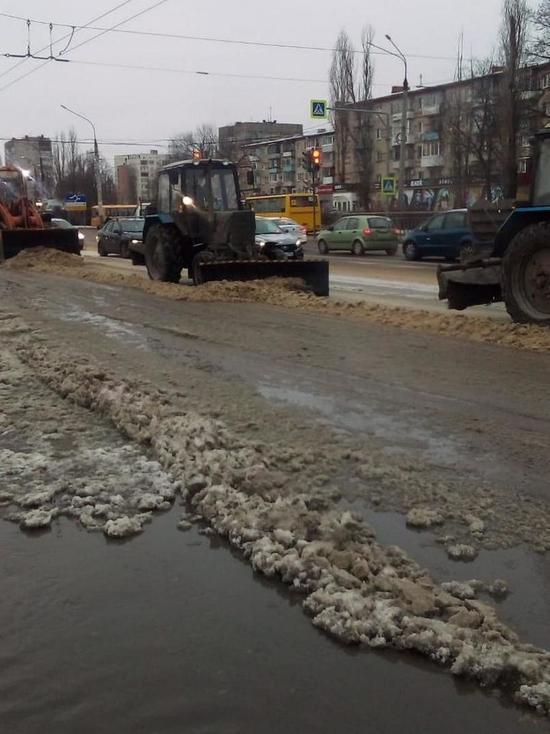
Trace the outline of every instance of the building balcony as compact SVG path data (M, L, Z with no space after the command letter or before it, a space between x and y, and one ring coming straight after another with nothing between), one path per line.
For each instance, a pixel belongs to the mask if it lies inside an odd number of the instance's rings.
M441 110L441 104L436 104L423 106L420 111L423 116L435 116L440 114Z
M444 165L444 157L441 155L435 155L431 156L422 156L422 168L426 168L439 167Z
M330 154L334 152L334 143L329 143L331 144L326 144L321 147L321 149L324 154Z
M334 183L334 177L330 176L325 176L324 178L323 176L322 183L324 185L329 185Z
M392 114L392 120L395 124L395 122L400 122L402 118L402 111ZM412 119L414 116L414 111L410 109L409 109L406 114L407 119Z

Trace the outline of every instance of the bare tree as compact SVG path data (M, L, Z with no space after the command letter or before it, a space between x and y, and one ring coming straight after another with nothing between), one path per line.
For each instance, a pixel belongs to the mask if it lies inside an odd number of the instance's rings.
M77 135L74 129L70 129L68 133L60 132L53 149L54 165L54 178L56 195L61 199L65 199L67 195L76 193L85 195L88 202L96 203L97 196L94 169L95 164L93 151L81 152ZM108 163L102 158L100 162L100 173L102 180L103 192L105 201L114 201L116 197L116 189L112 170Z
M170 160L175 161L188 159L192 157L194 142L193 132L189 131L187 132L181 133L174 136L169 143L168 153Z
M359 190L361 205L366 209L370 208L370 197L374 174L374 146L372 146L374 115L358 112L355 116L355 124L351 126L350 130L360 177ZM372 92L374 72L374 64L371 51L374 34L372 26L365 26L362 31L361 43L362 47L360 77L358 83L358 100L365 102L372 98Z
M532 50L532 54L534 58L540 61L550 61L550 0L542 0L532 17L534 29L535 41Z
M493 73L492 59L477 63L472 69L472 98L471 121L472 126L470 144L473 159L470 164L469 171L483 180L483 197L491 201L493 184L497 175L498 163L501 158L499 135L499 99L502 80L500 76Z
M339 33L336 43L329 74L330 98L332 107L341 107L355 102L355 53L352 42L348 34L343 30ZM344 112L336 112L333 116L333 121L335 132L335 167L338 177L342 183L346 181L347 161L349 146L349 131L350 123L349 114Z
M374 73L374 64L371 50L375 32L369 25L362 29L360 63L356 64L356 53L350 38L345 31L341 31L337 39L329 75L331 107L340 107L371 99ZM335 131L335 168L340 182L345 182L348 163L350 158L354 159L359 175L359 192L362 205L368 208L373 175L372 115L356 112L336 112L333 116Z
M503 17L500 35L500 53L504 68L504 78L501 87L501 107L499 116L500 120L503 182L504 194L506 198L515 198L517 193L517 168L518 136L520 128L522 80L528 49L528 33L530 18L530 10L525 0L503 0Z
M217 156L218 152L218 137L216 128L210 124L202 124L196 128L194 135L195 143L203 158L212 158Z
M169 155L171 160L182 160L191 158L196 150L202 158L212 158L217 156L219 151L218 137L216 128L210 124L202 124L193 131L189 131L176 135L170 140L169 147Z
M470 178L470 163L473 152L472 140L473 134L473 110L471 90L468 84L460 84L448 91L444 113L445 117L446 140L449 148L452 164L452 176L454 180L455 207L466 207ZM455 76L457 82L464 82L464 57L463 53L464 41L462 32L458 38L457 61Z

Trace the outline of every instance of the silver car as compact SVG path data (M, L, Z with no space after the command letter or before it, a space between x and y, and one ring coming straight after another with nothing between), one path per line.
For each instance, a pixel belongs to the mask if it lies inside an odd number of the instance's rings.
M256 216L256 227L255 242L260 254L264 254L269 257L273 257L281 253L285 257L289 259L303 259L302 238L293 233L285 233L272 219Z
M278 227L283 231L290 234L294 234L302 240L302 242L305 242L307 238L307 228L290 218L284 217L270 217L269 219L277 224Z

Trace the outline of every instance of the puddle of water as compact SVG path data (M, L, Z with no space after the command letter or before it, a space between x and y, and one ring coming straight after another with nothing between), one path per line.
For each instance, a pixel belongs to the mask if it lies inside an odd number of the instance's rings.
M137 346L143 349L147 347L147 341L132 328L130 324L86 311L75 306L71 307L73 308L58 313L59 318L65 321L74 321L93 325L99 328L109 336L132 346Z
M414 420L414 427L405 422L402 416L398 419L375 410L365 402L355 403L353 407L345 402L340 403L336 398L312 393L294 388L264 383L259 383L258 392L267 399L282 402L290 405L317 411L329 424L354 432L364 432L388 442L389 453L396 453L395 441L405 446L418 448L424 446L423 452L426 457L446 466L455 466L459 458L455 444L442 436L433 434L419 424L418 420Z
M527 712L503 705L498 699L412 655L366 652L343 647L317 632L303 612L298 600L279 585L254 576L250 568L218 541L201 536L194 530L183 534L175 529L176 511L157 518L142 535L125 544L108 543L101 534L89 534L64 521L47 534L29 537L12 524L0 522L2 605L0 609L0 714L4 730L13 734L42 734L46 729L57 734L112 732L119 734L278 734L292 732L323 734L366 732L393 734L409 732L460 734L467 730L489 734L525 734L540 730L541 721Z
M420 565L426 568L438 582L455 580L462 581L477 579L487 582L502 578L507 582L511 593L507 597L498 599L482 594L481 598L497 608L500 617L521 635L522 640L546 649L550 649L550 627L548 620L550 605L550 558L533 553L522 547L504 550L482 551L474 561L466 563L451 561L441 545L435 542L434 535L428 531L417 531L407 528L405 517L397 513L376 513L365 509L361 502L354 502L352 508L362 513L366 520L376 531L378 541L384 545L397 545L402 548Z

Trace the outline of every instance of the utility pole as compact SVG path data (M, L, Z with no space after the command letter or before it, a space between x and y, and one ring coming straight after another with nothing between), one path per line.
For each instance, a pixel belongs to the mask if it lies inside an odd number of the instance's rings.
M398 184L398 206L403 203L404 195L405 179L407 132L408 96L409 87L408 78L408 69L407 60L404 54L394 42L390 35L386 34L386 39L390 42L397 52L397 56L401 59L404 65L404 76L402 98L402 111L401 130L400 153L399 179Z
M95 126L92 121L83 115L71 109L64 105L61 105L62 108L72 114L84 120L90 124L93 132L94 150L94 171L95 177L98 212L99 217L102 223L105 221L104 212L101 175L99 150L98 145Z
M313 191L313 231L315 237L316 229L317 194L317 174L321 168L321 162L322 154L320 148L314 148L311 152L312 189Z

